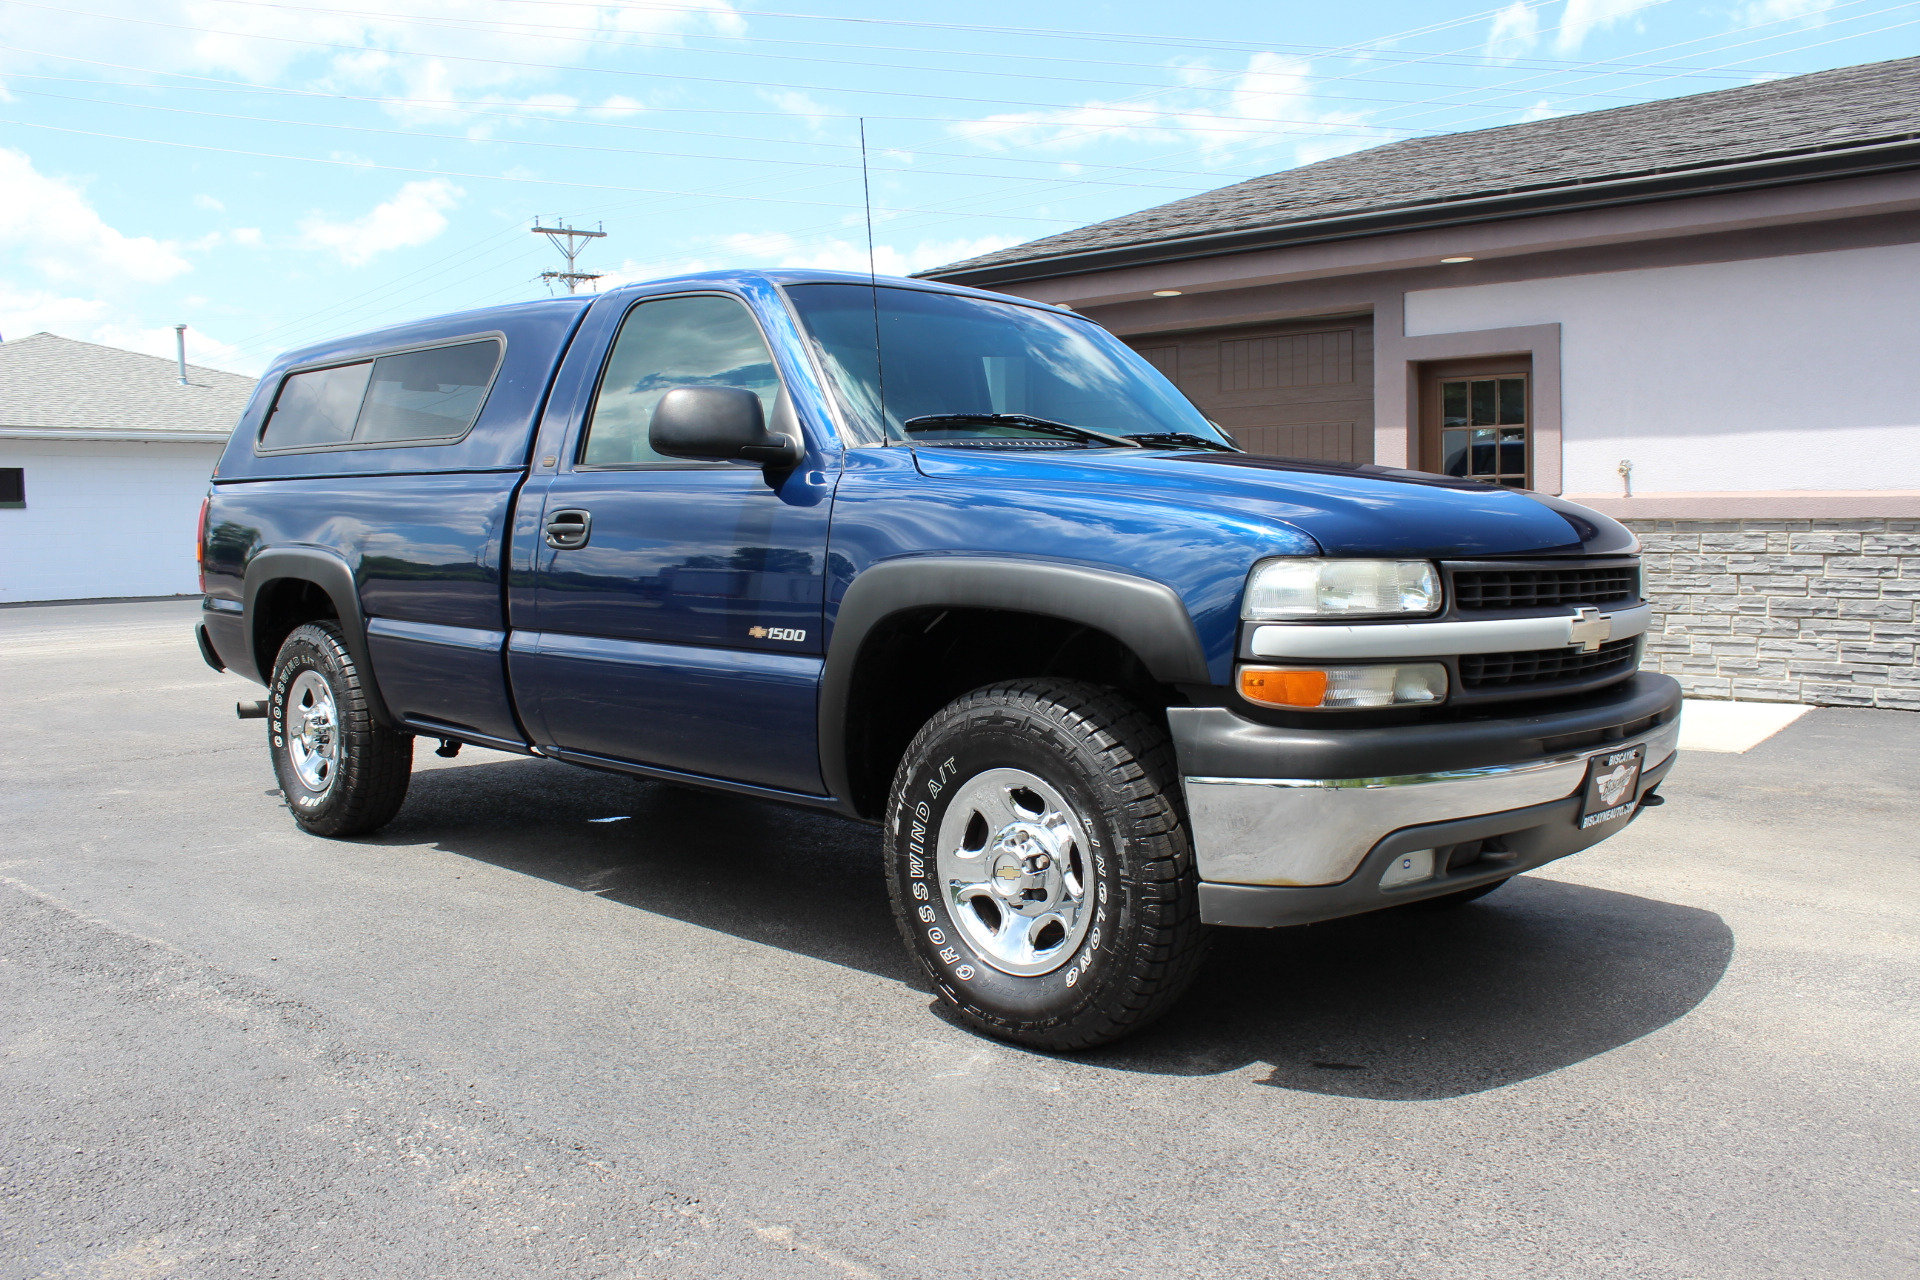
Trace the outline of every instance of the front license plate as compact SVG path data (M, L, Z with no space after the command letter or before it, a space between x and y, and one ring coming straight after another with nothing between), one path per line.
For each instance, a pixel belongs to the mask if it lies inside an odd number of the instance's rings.
M1644 744L1591 756L1585 783L1579 826L1584 829L1630 814L1634 810L1638 782L1643 762Z

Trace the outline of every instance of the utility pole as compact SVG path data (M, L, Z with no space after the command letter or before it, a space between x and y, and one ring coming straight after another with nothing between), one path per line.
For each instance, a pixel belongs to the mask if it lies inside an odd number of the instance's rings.
M601 279L601 273L583 273L576 270L576 259L586 246L581 241L604 237L608 234L603 229L591 231L570 228L561 219L556 227L541 226L537 215L531 230L537 234L545 234L566 259L567 267L566 271L549 271L540 273L543 281L564 281L568 294L574 294L581 283Z

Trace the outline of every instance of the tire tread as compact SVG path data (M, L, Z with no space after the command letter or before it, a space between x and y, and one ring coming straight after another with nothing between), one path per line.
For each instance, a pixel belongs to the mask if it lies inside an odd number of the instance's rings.
M303 815L290 804L295 820L304 829L324 837L343 838L367 834L389 823L402 806L409 790L414 737L382 725L374 717L364 677L345 645L343 634L334 622L305 623L290 633L276 658L274 673L277 688L282 667L290 660L289 650L300 644L313 648L325 657L339 686L335 691L343 738L348 744L340 777L334 784L340 802L312 815ZM269 738L273 732L273 721L269 721Z
M1199 919L1196 866L1185 827L1172 742L1156 718L1116 690L1077 680L1023 679L990 684L960 697L926 723L906 751L890 795L888 814L898 814L914 762L922 758L934 741L972 723L983 727L1019 721L1008 710L1015 706L1046 721L1056 732L1083 740L1102 761L1110 787L1122 795L1138 860L1133 878L1142 928L1124 979L1104 1005L1077 1016L1070 1025L1016 1023L970 1007L938 970L921 961L937 987L967 1018L992 1034L1056 1052L1088 1049L1133 1033L1163 1015L1186 990L1205 958L1207 935ZM903 935L912 944L898 877L889 875L889 886Z

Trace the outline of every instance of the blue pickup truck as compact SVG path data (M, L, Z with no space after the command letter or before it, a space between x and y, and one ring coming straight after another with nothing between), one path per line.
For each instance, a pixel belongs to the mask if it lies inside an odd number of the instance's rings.
M1649 806L1674 759L1681 699L1674 680L1637 670L1647 621L1636 538L1614 520L1546 495L1419 472L1249 455L1120 341L1073 312L965 288L827 272L711 273L459 314L306 347L271 366L219 463L201 522L202 655L262 685L272 760L295 822L321 836L363 835L393 818L406 795L416 737L491 748L835 812L885 827L890 894L903 936L942 998L983 1032L1050 1050L1084 1049L1136 1030L1175 1002L1200 963L1208 926L1287 926L1415 903L1453 905L1617 833Z

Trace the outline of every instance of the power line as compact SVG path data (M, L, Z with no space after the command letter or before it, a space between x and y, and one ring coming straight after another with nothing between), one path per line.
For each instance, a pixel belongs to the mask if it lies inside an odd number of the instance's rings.
M1748 24L1747 26L1687 40L1674 42L1645 51L1647 53L1655 53L1670 49L1676 49L1720 39L1769 26L1775 26L1796 21L1792 16L1769 19L1761 22ZM1716 47L1712 52L1717 53L1754 44L1789 37L1797 33L1793 30L1785 30L1747 40ZM1863 14L1853 14L1841 19L1842 22L1862 21L1874 17L1904 9L1910 9L1914 6L1911 0L1882 9L1870 11ZM1867 32L1857 32L1836 39L1852 39L1911 24L1901 23ZM1829 15L1838 9L1850 8L1856 5L1869 2L1867 0L1844 0L1826 11ZM1660 83L1673 77L1657 78L1639 83L1643 84ZM1452 105L1437 100L1434 104L1437 109ZM1468 118L1464 123L1471 124L1476 119L1486 119L1486 116ZM1548 86L1534 91L1551 92L1553 87ZM1832 43L1836 41L1823 41L1818 44ZM1818 45L1808 45L1803 47L1818 47ZM1741 64L1735 63L1729 65L1736 66Z
M152 103L124 102L18 89L16 95L219 119L242 120L252 123L326 129L371 134L483 144L752 164L765 164L845 170L850 166L844 162L732 155L702 154L513 138L477 138L412 130L224 113ZM875 166L885 172L910 172L932 176L990 178L998 180L1055 181L1051 178L916 168L910 169ZM1210 188L1139 182L1115 182L1102 179L1078 179L1085 184L1197 192Z
M710 193L587 182L558 178L543 178L506 174L490 174L383 164L366 161L290 155L162 139L141 138L53 125L34 121L14 120L7 123L29 128L145 145L173 147L257 158L319 164L348 168L421 174L435 177L564 186L642 194L706 198ZM852 204L768 196L732 195L725 198L763 203L852 209ZM978 216L1071 223L1071 219L1045 218L1027 214L985 215ZM931 210L899 209L883 212L938 212Z
M1688 44L1702 44L1705 40L1718 38L1727 34L1723 32L1709 37L1702 37L1690 41L1676 42L1669 45L1656 47L1655 53L1662 49L1683 47ZM1164 153L1153 158L1157 160L1173 160L1185 155L1191 155L1195 153L1190 150L1180 152ZM999 193L989 192L979 194L976 198L966 199L965 204L976 205L982 200L995 198ZM1764 26L1775 25L1789 19L1775 19L1768 21L1752 24L1740 30L1752 30ZM962 209L953 207L954 202L949 202L949 208L943 211L948 216L964 216ZM1274 136L1275 141L1283 137L1297 137L1304 136L1295 131L1289 131ZM1847 4L1865 3L1865 0L1847 0ZM1845 38L1856 38L1861 34L1875 34L1870 32L1867 33L1855 33ZM1772 37L1766 37L1762 39L1775 38L1789 33L1777 33ZM1873 17L1874 13L1856 16L1860 18ZM1909 7L1905 5L1895 5L1894 9ZM1416 103L1407 105L1412 107L1426 104ZM1889 10L1876 11L1876 13L1893 11ZM1855 20L1849 17L1848 21ZM1895 24L1899 25L1911 25L1909 24Z
M244 351L279 345L281 333L384 300L407 289L415 278L438 270L454 262L470 260L519 234L520 228L517 222L501 231L497 231L412 270L389 278L381 285L369 290L356 291L350 297L295 318L254 331L248 340L237 345L237 349ZM532 250L528 248L519 258L531 256Z
M1461 50L1440 55L1415 53L1394 47L1390 42L1474 24L1513 7L1488 10L1396 34L1380 41L1332 46L1284 42L1185 39L1161 34L1123 34L1053 29L943 23L694 6L627 2L608 6L596 0L494 0L498 3L535 3L542 11L553 8L670 12L706 17L738 15L833 23L854 22L870 26L966 31L989 34L1102 42L1113 40L1168 48L1237 53L1292 51L1310 56L1347 55L1389 60L1396 56L1429 63L1438 57L1458 57ZM1161 67L1165 64L1073 58L1055 54L1021 54L992 51L883 45L856 45L841 41L807 41L763 35L738 36L718 32L676 31L659 39L723 40L843 49L856 48L890 52L922 52L959 57L977 57L1138 67ZM513 19L476 21L285 3L280 0L219 0L249 7L325 13L418 25L433 24L454 29L487 30L540 28L593 33L607 32L605 27L571 27ZM677 46L644 43L644 33L615 33L634 47L670 48ZM1576 60L1524 58L1547 66L1584 65ZM1559 0L1528 0L1520 7L1531 10L1545 7ZM1466 62L1441 65L1479 65ZM1632 64L1615 64L1629 70Z
M1452 96L1471 94L1515 94L1535 91L1527 87L1527 79L1537 80L1563 76L1587 78L1602 76L1621 76L1627 74L1625 68L1632 67L1636 70L1653 70L1657 68L1640 66L1615 61L1608 63L1597 62L1550 68L1523 68L1531 75L1518 81L1511 80L1498 87L1476 86L1465 86L1453 91ZM400 166L383 165L365 166L353 161L330 161L304 156L275 156L264 153L243 151L227 148L200 146L190 143L170 142L150 139L122 138L112 134L90 134L85 130L60 129L56 126L33 125L33 127L50 128L62 132L82 134L131 142L155 145L182 146L200 150L225 152L273 159L296 160L312 163L329 163L350 167L369 167L380 169L430 174L434 176L512 181L543 181L539 179L518 178L505 175L483 174L466 174L430 169L405 169ZM817 206L824 208L846 208L851 206L823 201L783 199L772 199L748 195L730 196L713 189L702 191L668 191L656 189L633 187L620 187L604 184L559 182L554 185L569 185L594 190L637 193L649 196L662 195L704 202L710 202L723 199L742 199L764 203L776 203ZM915 220L936 219L944 220L962 216L998 216L1005 217L1009 215L970 215L957 208L901 208L897 209L885 209L878 211L884 216L891 216L900 219L903 225L911 225ZM1224 128L1202 129L1196 126L1186 126L1183 131L1191 133L1256 134L1269 146L1289 137L1307 136L1296 132L1278 132L1269 127L1240 129ZM1064 177L1048 179L1039 179L1023 176L1022 175L948 175L953 176L991 176L1002 180L1022 182L1051 182L1057 187L1082 191L1087 189L1090 180ZM1217 122L1222 118L1218 113L1156 111L1143 109L1129 114L1141 115L1150 120L1204 120ZM399 103L407 105L420 105L421 99L390 99L356 98L350 95L300 93L300 91L249 87L240 91L253 92L269 92L295 94L299 96L342 98L359 101L382 101ZM1422 106L1431 106L1438 110L1457 107L1487 106L1492 104L1481 102L1451 103L1430 99L1426 102L1401 104L1401 111L1412 110ZM1191 90L1198 92L1219 92L1223 90L1210 85L1175 85L1162 88L1152 88L1152 93L1179 93ZM1154 125L1123 122L1113 126L1113 131L1119 134L1137 134L1144 130L1154 130L1177 126ZM1448 66L1441 59L1458 56L1458 53L1438 53L1415 57L1393 64L1395 68L1424 61L1433 61ZM713 115L728 114L782 116L791 115L784 112L764 112L724 111L701 108L689 108L689 110L708 111ZM544 68L545 64L507 62L503 60L485 59L459 59L455 60L485 62L493 65L522 66ZM874 117L880 119L893 119L913 122L951 124L955 122L934 118L901 116L897 117ZM1874 32L1855 32L1804 47L1818 47L1848 39L1856 39ZM1021 157L994 157L995 162L1034 164L1055 163ZM564 120L564 123L607 125L618 128L645 128L645 126L622 125L604 121ZM1776 33L1729 47L1738 48L1771 40L1784 38L1787 33ZM911 23L892 23L891 25L962 29L959 24ZM1671 73L1651 83L1658 83L1695 73L1676 68L1669 68ZM1008 28L969 28L964 29L1031 34L1034 29ZM765 15L771 16L803 18L821 21L844 21L844 19L812 15ZM1073 35L1053 35L1048 38L1069 39L1094 39L1107 37L1082 33ZM1018 121L1007 124L1010 129L1036 126L1046 127L1047 122ZM983 199L997 198L995 193L975 192L966 197L966 202L971 203ZM544 116L524 115L511 117L505 112L477 113L473 114L489 114L509 118L534 119L550 119ZM462 286L464 281L452 283L431 291L426 295L413 295L417 297L428 296ZM1080 104L1059 107L1037 104L1024 104L1052 110L1066 111L1079 109ZM1246 44L1239 49L1247 52L1268 51L1271 46ZM1321 122L1303 122L1299 123L1323 134L1327 126ZM598 148L610 151L626 151L631 154L655 154L674 155L678 153L651 153L619 148ZM169 72L146 72L145 73L195 79L212 79L207 77L184 77L183 73ZM1233 70L1219 73L1214 79L1245 75L1243 70ZM911 172L937 175L940 171L930 171L918 169L896 169L887 172ZM406 133L410 136L443 137L447 135L428 135L402 131L371 130L374 132ZM596 74L625 74L598 68L580 68L575 70L591 71ZM1876 15L1874 13L1849 16L1845 21L1863 21ZM656 6L629 5L630 8L686 9L680 6ZM735 186L754 185L766 179L755 177L736 184L727 184ZM1375 71L1369 69L1350 73L1352 78L1374 75ZM1403 134L1414 131L1406 130L1391 130L1375 127L1374 133L1396 133ZM736 38L690 33L698 38L716 40ZM703 78L706 82L726 84L738 84L743 82L708 78ZM1024 215L1018 215L1024 220L1061 222L1069 220L1045 218L1028 218ZM836 147L846 147L845 143L818 143L808 142L804 145L818 145ZM146 107L151 104L127 103L110 103L105 105ZM489 237L482 244L499 239L512 232L501 232ZM910 153L918 155L952 153L935 153L917 149L909 148ZM1434 30L1465 24L1468 18L1452 24L1443 24ZM322 47L352 49L362 46L340 45L323 45ZM1701 43L1714 37L1703 37L1696 41L1680 42L1680 45ZM1156 37L1155 42L1165 47L1176 47L1169 42ZM1487 14L1478 15L1470 21L1480 21L1494 12L1489 10ZM1548 87L1547 92L1567 92L1566 88ZM366 301L363 297L343 305L352 306ZM1883 13L1910 6L1896 5L1891 9L1875 11ZM982 101L978 99L947 98L948 101ZM846 167L821 164L814 167L841 169ZM822 114L837 119L842 113L827 112ZM986 54L981 56L1010 57L1021 55ZM148 25L173 26L177 28L180 24L150 23ZM285 121L272 123L300 124L313 122ZM1908 26L1912 23L1900 23L1882 29L1892 29L1896 26ZM1095 166L1104 169L1119 169L1123 166ZM1143 170L1145 166L1125 166L1136 171ZM844 118L854 118L855 112L846 112ZM1350 77L1329 77L1328 82L1339 79L1345 79ZM424 54L412 54L418 57L431 57L436 55ZM178 111L182 109L161 107L156 109ZM665 130L663 132L684 132L691 133L695 131ZM1071 81L1070 77L1056 77L1064 82ZM204 115L218 115L221 113L195 112ZM204 30L191 27L178 27L185 30ZM189 87L200 88L196 86L164 86L168 88ZM928 100L939 100L933 95L925 95ZM304 44L318 44L321 42L297 41ZM272 6L283 8L300 8L300 6ZM1384 83L1414 83L1388 80ZM1149 184L1108 184L1113 185L1140 185L1144 187ZM711 136L727 137L736 135L716 134ZM814 188L800 188L804 190L816 189L822 184L815 184ZM990 72L972 72L972 74L995 74ZM47 8L52 6L31 5L36 8ZM90 61L85 59L71 59L83 63ZM1265 96L1290 96L1294 95L1270 94ZM320 125L314 127L353 127ZM461 251L450 257L458 257L466 251ZM553 0L554 3L565 3L567 0ZM706 50L715 53L734 51ZM1171 172L1167 170L1147 170L1154 172ZM1851 0L1851 3L1861 3L1865 0ZM55 94L39 96L59 97L63 96ZM1598 95L1579 94L1584 98ZM1588 69L1576 71L1575 66ZM1387 71L1379 71L1379 75L1386 75ZM1670 45L1663 48L1680 47L1677 45ZM790 60L798 61L807 60L795 58ZM1333 100L1331 95L1325 95L1329 100ZM1074 220L1074 225L1080 224L1079 220ZM95 63L91 65L115 65ZM713 157L725 160L729 157ZM812 86L790 86L804 88ZM894 94L888 96L909 96ZM1543 7L1544 3L1533 7ZM1198 154L1193 151L1185 154ZM264 37L272 40L276 37ZM1149 96L1142 94L1135 97ZM141 71L145 69L132 68ZM1028 77L1037 79L1043 77ZM612 43L603 41L598 43Z
M209 84L168 85L73 76L10 72L7 78L105 87L292 97L297 100L337 101L422 108L491 106L491 100L402 98L312 92L280 87L225 81ZM752 142L768 142L766 134L752 135L631 124L615 121L578 118L556 113L509 112L481 109L464 114L491 118ZM1224 176L1215 170L1179 170L1090 161L1076 161L1084 167L1106 171L1143 172L1212 178ZM997 163L1057 166L1064 162L1002 155L990 156L914 148L909 154L954 159L991 159ZM857 144L802 138L781 139L779 145L857 151ZM57 55L81 63L159 75L178 76L185 73L159 71ZM721 110L714 114L743 114L792 120L794 113L782 111L734 112ZM149 105L75 96L67 100L129 106ZM888 120L915 119L933 121L933 117L873 117ZM488 142L494 138L463 136L461 141ZM224 117L255 120L261 117L232 115ZM705 111L705 108L682 108L686 111ZM837 119L858 117L831 115ZM635 153L670 155L674 153Z
M682 47L666 41L702 40L895 53L925 53L943 56L1164 70L1167 63L1073 57L1059 53L1027 54L988 50L891 45L856 44L844 41L815 41L771 36L758 32L748 35L695 31L680 31L658 37L660 43L648 43L644 33L623 33L631 47L661 49ZM1392 63L1395 58L1444 66L1484 67L1485 56L1435 55L1403 50L1376 43L1333 46L1280 42L1207 43L1163 37L1147 37L1156 47L1233 53L1270 52L1312 57L1340 53ZM398 21L427 22L473 30L504 27L591 32L606 31L601 27L562 27L557 24L510 20L480 24L414 15L405 18L361 10L328 9L272 3L268 0L221 0L258 7L289 8ZM1587 65L1586 61L1522 56L1508 61L1537 63L1544 69ZM537 0L541 8L604 8L595 0ZM1713 68L1682 68L1705 77L1725 76ZM1624 72L1636 69L1636 64L1613 61L1609 64ZM1492 16L1492 11L1460 20L1470 23ZM785 14L780 17L809 17L824 21L838 20L830 17ZM1532 8L1544 7L1556 0L1539 0ZM659 7L629 4L618 7L630 9ZM1097 41L1103 37L1092 33L1078 38ZM973 74L1005 74L982 69ZM732 52L701 48L702 53ZM730 10L753 17L754 11ZM750 51L748 56L773 56ZM1442 60L1461 56L1457 63Z
M628 33L609 32L604 28L517 21L475 21L426 15L377 14L359 10L281 3L276 0L217 0L221 3L294 12L309 12L354 17L375 18L385 23L430 29L522 35L540 39L571 41L628 49L660 49L674 47ZM754 49L723 49L700 47L697 52L716 56L745 57L833 66L1041 80L1069 84L1093 84L1102 86L1231 93L1247 92L1233 88L1119 81L1109 77L1094 78L970 67L937 67L879 61L772 53ZM725 40L757 43L795 43L818 47L845 48L818 42L783 41L764 37L732 36L698 32L675 33L673 39ZM1093 64L1167 71L1166 63L1099 62ZM1345 95L1317 95L1337 101L1384 102L1396 100ZM1550 71L1583 64L1544 59L1549 64L1541 70ZM989 55L1038 61L1063 61L1030 55ZM1456 86L1393 81L1428 88L1451 88ZM1597 92L1585 96L1604 98L1621 96ZM857 46L887 52L886 46ZM1441 65L1479 65L1471 62Z
M860 89L829 85L799 84L627 69L600 68L450 54L426 54L414 50L380 49L369 46L264 34L231 31L146 18L122 17L119 21L239 39L258 40L359 53L366 53L587 74L642 78L765 89L774 88L817 93L860 93L927 101L940 101L990 106L1023 106L1055 111L1079 109L1082 104L993 99L898 90ZM1103 105L1103 109L1159 118L1214 118L1213 113L1149 111ZM21 7L52 10L54 6L23 0L11 0ZM93 17L105 16L83 11L61 10ZM1647 0L1651 3L1669 3L1673 0ZM1178 85L1176 91L1192 88ZM1348 127L1368 128L1357 124ZM1243 74L1237 71L1222 74Z

